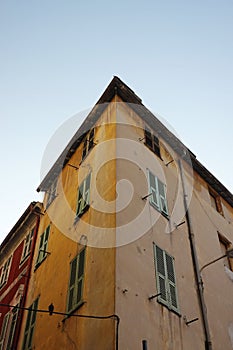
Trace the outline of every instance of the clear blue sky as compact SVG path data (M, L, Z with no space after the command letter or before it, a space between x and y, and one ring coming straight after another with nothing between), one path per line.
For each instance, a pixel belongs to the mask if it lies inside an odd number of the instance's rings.
M1 0L0 5L0 63L1 177L0 188L1 200L0 241L8 233L31 201L42 199L35 190L40 182L41 161L47 144L58 127L67 119L76 113L92 106L98 99L114 75L117 75L139 95L147 107L167 120L181 137L182 141L196 154L198 158L229 190L233 191L232 163L231 154L233 147L232 131L233 127L233 4L232 0L160 1L119 1L110 3L106 1L91 2L50 0L33 1L23 0Z

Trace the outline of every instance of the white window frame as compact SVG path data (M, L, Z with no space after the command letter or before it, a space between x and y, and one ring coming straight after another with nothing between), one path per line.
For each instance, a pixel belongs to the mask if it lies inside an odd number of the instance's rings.
M0 288L2 288L7 282L9 276L11 265L12 260L12 256L10 256L5 262L2 267L1 271L0 282Z
M33 238L35 229L34 227L27 235L24 240L24 244L22 252L21 261L21 263L25 261L26 258L30 255L32 243Z

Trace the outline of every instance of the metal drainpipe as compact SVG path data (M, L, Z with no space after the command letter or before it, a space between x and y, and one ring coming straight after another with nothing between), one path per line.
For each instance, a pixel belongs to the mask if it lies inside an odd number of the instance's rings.
M200 272L199 264L198 262L196 248L194 239L194 235L191 218L189 209L188 207L186 190L185 186L183 168L182 161L178 160L183 191L183 199L187 224L191 251L194 270L197 287L198 297L200 308L202 319L203 328L205 336L205 350L212 350L212 342L211 342L209 326L208 322L207 313L204 297L203 288L203 284Z

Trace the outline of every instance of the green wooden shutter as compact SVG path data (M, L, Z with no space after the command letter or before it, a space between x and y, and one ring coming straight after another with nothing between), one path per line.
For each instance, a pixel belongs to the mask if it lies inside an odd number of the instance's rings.
M49 225L40 237L40 241L38 254L37 259L36 265L40 264L46 257L47 255L46 251L47 251L48 242L50 230L50 225Z
M163 304L168 305L168 298L166 286L166 268L164 259L164 255L163 250L156 245L154 243L155 268L156 272L157 290L158 293L162 293L158 296L158 301L162 302Z
M167 286L169 297L169 302L170 308L176 311L179 311L177 293L176 282L174 266L174 258L165 252L166 261L167 279Z
M83 285L84 279L84 272L85 254L85 249L84 249L79 253L78 268L77 285L77 304L79 304L81 302L82 298Z
M79 188L78 191L78 196L77 207L76 214L77 216L81 216L83 212L84 202L83 195L83 191L84 183L82 183Z
M71 261L70 266L70 277L68 293L67 309L67 313L73 310L79 306L82 301L83 288L84 280L84 275L85 253L85 249L84 249Z
M160 207L161 212L162 212L167 215L168 215L167 201L166 198L166 188L165 184L164 184L158 179L157 178L158 186L158 191L159 195Z
M68 301L67 310L68 312L72 310L74 306L74 305L75 287L77 271L77 257L76 257L71 261L70 266L70 277L68 295Z
M178 296L176 284L176 281L174 265L174 258L168 254L154 243L155 268L156 272L157 292L161 293L158 297L158 301L164 304L170 309L175 311L179 314Z
M152 203L158 210L159 208L159 199L158 195L157 180L155 176L149 171L149 193L153 193L152 194L150 197L150 203Z
M38 307L38 299L39 301L38 297L29 308L28 313L25 330L24 337L23 345L22 350L30 350L32 347L32 342L35 325L36 320L36 316Z
M85 203L85 207L88 206L89 206L90 202L90 187L91 173L89 173L85 181L85 190L84 197Z

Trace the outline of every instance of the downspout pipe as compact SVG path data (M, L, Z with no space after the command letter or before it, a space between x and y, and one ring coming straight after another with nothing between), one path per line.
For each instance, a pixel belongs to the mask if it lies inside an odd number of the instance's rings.
M187 196L185 183L184 176L184 172L182 162L179 158L178 162L180 173L183 192L183 200L186 218L187 223L189 240L190 244L192 258L195 277L196 282L197 286L197 291L200 308L203 327L205 338L205 350L212 350L212 344L210 334L209 323L208 325L207 311L204 298L203 288L203 284L200 271L197 255L196 247L195 245L194 234L190 212L187 201Z

